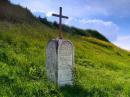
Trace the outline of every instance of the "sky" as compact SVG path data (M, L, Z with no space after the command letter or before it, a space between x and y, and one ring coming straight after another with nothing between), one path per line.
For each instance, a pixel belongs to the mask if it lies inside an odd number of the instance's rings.
M69 25L69 26L73 26L84 29L93 29L98 31L110 40L111 42L120 47L127 50L130 50L130 11L130 0L10 0L12 3L22 5L20 6L26 7L31 10L31 11L34 15L43 17L47 17L48 20L53 21L57 21L58 23L58 19L56 17L52 17L51 14L54 13L59 13L59 7L63 7L63 15L67 16L70 18L67 20L63 20L63 23Z

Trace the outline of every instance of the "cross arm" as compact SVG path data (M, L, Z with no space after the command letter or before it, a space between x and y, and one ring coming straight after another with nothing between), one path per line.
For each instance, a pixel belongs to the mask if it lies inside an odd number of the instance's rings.
M68 19L70 18L66 16L62 16L62 18Z
M56 14L52 14L52 16L60 17L63 18L68 19L70 17L65 16L61 16Z

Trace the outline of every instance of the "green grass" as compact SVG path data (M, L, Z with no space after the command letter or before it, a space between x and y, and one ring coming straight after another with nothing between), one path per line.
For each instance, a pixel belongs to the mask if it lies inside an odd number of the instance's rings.
M27 24L11 23L2 21L0 24L0 97L130 97L130 53L119 48L108 42L106 42L93 38L82 37L76 36L72 36L68 34L65 34L65 39L70 39L74 43L75 49L75 82L74 86L59 87L52 82L48 81L46 77L45 61L46 59L45 55L45 51L47 43L50 39L56 38L58 32L56 29L52 29L46 26L39 23L34 25Z

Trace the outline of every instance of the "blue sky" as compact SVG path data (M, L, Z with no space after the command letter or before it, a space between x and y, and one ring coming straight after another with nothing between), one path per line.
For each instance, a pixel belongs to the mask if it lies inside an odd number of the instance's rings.
M59 20L56 18L51 16L51 15L53 12L58 13L59 11L59 7L62 6L63 8L63 14L69 16L69 18L70 19L62 21L66 24L72 26L74 26L85 29L93 29L97 30L104 35L112 42L118 46L125 49L130 50L130 11L130 0L10 0L11 2L15 4L19 4L30 9L32 13L38 16L46 16L50 21Z

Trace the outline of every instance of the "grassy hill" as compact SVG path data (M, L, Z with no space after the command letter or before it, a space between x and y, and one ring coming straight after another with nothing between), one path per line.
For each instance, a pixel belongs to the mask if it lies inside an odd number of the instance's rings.
M0 97L130 97L130 52L125 51L119 48L107 41L98 38L96 35L91 37L86 35L80 35L76 34L64 33L64 38L72 41L75 47L75 85L73 86L58 87L53 83L48 81L46 77L45 61L46 59L45 55L45 51L47 43L50 39L56 38L58 32L57 28L48 26L48 25L42 23L34 17L31 14L28 10L16 5L11 5L8 1L0 4L0 9L2 8L3 12L8 14L8 16L0 12ZM19 12L23 15L16 16L17 10L22 10ZM1 7L4 4L8 5L8 13L5 6Z

